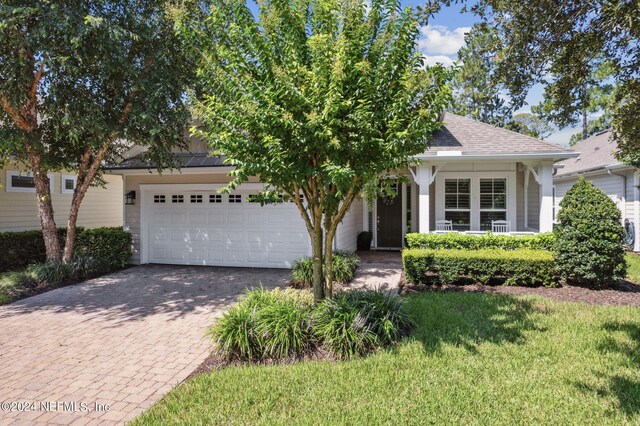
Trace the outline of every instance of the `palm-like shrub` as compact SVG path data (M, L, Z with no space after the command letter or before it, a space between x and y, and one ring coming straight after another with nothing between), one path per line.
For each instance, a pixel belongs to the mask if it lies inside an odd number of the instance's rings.
M559 273L567 280L593 286L600 286L625 278L626 266L624 255L624 229L621 223L621 213L614 203L606 194L589 182L580 177L576 183L567 193L561 202L558 217L559 223L554 230L557 239L555 253L556 263Z
M333 298L322 301L313 312L313 327L316 338L321 342L333 353L342 358L350 358L357 355L362 355L376 348L396 342L413 327L413 321L404 308L404 304L399 297L377 291L349 291L338 294Z
M360 264L360 260L356 254L348 251L334 250L332 261L334 277L334 282L345 284L353 280L356 271ZM307 285L311 285L313 272L312 269L312 259L309 257L304 257L296 261L292 269L292 274L293 282L297 284Z

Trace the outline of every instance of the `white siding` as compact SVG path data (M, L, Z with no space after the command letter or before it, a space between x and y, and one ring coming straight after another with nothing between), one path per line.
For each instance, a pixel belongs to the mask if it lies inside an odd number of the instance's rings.
M357 235L362 231L363 223L363 200L358 199L353 202L349 210L346 214L342 222L339 226L336 235L336 247L341 250L352 251L357 251Z
M540 219L540 185L536 181L532 175L530 175L529 178L528 192L527 196L528 204L528 228L535 229L539 229Z

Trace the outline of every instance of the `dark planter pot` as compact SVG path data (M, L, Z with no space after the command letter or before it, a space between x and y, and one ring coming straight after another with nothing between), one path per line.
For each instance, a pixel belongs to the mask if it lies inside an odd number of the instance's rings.
M372 233L365 231L364 231L359 234L358 233L357 242L357 249L360 251L365 251L370 250L372 239Z

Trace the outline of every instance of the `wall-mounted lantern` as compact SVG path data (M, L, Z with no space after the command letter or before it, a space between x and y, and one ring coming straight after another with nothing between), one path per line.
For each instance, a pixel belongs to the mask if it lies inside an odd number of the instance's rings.
M132 191L127 192L125 195L125 204L128 205L135 205L136 193L133 189Z

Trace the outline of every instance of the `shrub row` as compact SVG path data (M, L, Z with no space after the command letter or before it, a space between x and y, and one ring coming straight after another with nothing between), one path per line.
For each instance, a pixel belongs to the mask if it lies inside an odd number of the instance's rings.
M131 235L120 227L109 227L90 229L78 228L75 250L76 256L92 258L94 262L100 262L111 267L125 267L131 255ZM46 261L46 252L41 231L25 231L23 232L8 232L0 233L0 247L2 247L2 256L0 256L0 271L19 270L23 269L30 264L38 264ZM66 229L60 228L58 234L62 245L66 237Z
M345 284L351 282L360 263L358 256L354 253L346 251L338 250L334 251L332 260L334 276L334 282ZM295 262L292 269L292 274L293 282L299 285L308 286L312 284L313 268L312 258L308 257L303 257Z
M411 249L463 249L472 250L491 249L514 250L522 249L541 250L553 250L556 239L554 233L543 233L535 235L505 235L488 233L484 235L473 235L456 233L432 234L411 233L406 235L407 247Z
M525 249L515 250L485 249L477 250L434 250L408 249L403 251L403 262L406 278L408 282L419 284L427 284L431 283L446 284L454 283L464 278L485 284L493 280L501 280L507 285L542 285L550 287L557 285L553 255L550 251Z
M326 300L314 306L311 292L290 289L276 290L253 289L247 292L243 300L228 311L209 329L208 334L222 355L229 359L254 360L298 358L321 346L339 358L348 358L366 353L397 341L411 329L413 322L405 311L403 303L399 297L374 291L351 291L338 293L334 298Z

